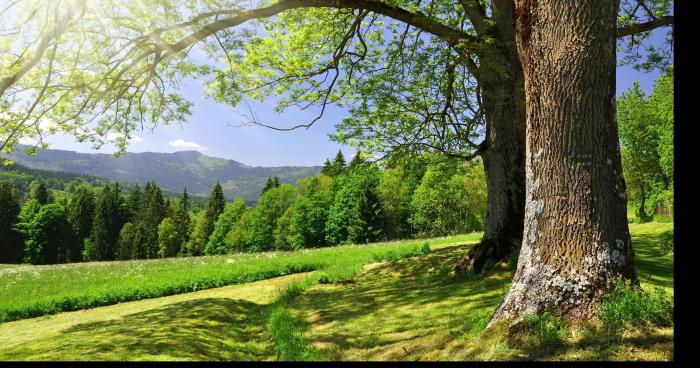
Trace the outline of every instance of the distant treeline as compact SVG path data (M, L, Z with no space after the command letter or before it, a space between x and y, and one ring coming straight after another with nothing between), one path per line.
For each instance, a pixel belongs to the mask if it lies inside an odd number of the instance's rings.
M49 188L48 179L34 179L27 188L24 199L16 181L0 180L0 263L26 262L36 264L137 259L276 250L287 250L408 238L440 236L482 230L486 206L486 186L481 161L466 162L429 156L394 159L381 168L375 163L367 162L359 151L348 164L340 151L333 160L327 160L320 174L297 181L296 187L280 183L277 177L270 177L255 206L251 208L241 197L227 203L219 182L215 184L204 207L194 206L186 190L177 198L167 198L156 183L149 182L142 188L136 185L127 190L112 181L96 188L89 182L71 184L63 190Z
M43 180L48 188L52 190L56 196L60 197L72 193L82 184L87 183L94 187L103 187L108 184L113 185L119 183L123 190L131 190L135 184L121 182L121 181L91 175L79 174L75 173L31 168L14 162L13 164L8 166L0 165L0 181L8 181L18 191L18 195L21 203L28 199L30 190L31 183L37 180ZM206 202L206 197L193 196L189 197L196 208L202 208ZM179 194L163 190L164 195L171 198L178 197Z

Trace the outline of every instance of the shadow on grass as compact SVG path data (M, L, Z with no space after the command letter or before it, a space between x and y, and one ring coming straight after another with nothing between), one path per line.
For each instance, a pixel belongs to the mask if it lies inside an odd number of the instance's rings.
M265 332L265 306L248 301L223 298L208 298L183 302L125 316L118 319L77 325L62 332L60 337L51 337L19 346L2 354L7 359L14 360L220 360L263 360L273 356L270 343Z
M352 284L316 286L294 301L289 308L296 315L308 321L310 329L304 332L308 342L320 351L324 359L339 360L568 360L672 360L673 342L672 328L652 328L645 330L629 331L623 336L612 339L597 332L584 339L566 339L560 346L516 345L496 333L482 332L491 315L507 291L513 274L512 270L497 267L482 278L449 275L445 270L452 267L467 250L467 245L435 250L423 256L393 262L367 270ZM668 227L654 226L632 228L633 245L636 253L636 264L642 284L673 288L673 254L664 254L660 236Z
M502 299L510 280L511 272L505 271L495 272L483 278L447 275L443 270L447 267L451 268L465 252L466 246L439 249L423 256L393 262L365 271L354 284L317 286L311 289L292 303L290 310L298 315L302 314L312 327L306 333L309 342L319 349L325 359L414 360L421 359L422 354L439 348L448 341L480 331L484 327L491 313Z
M632 231L632 242L635 255L635 263L640 281L651 285L669 288L673 288L673 273L674 263L672 254L664 254L661 237L662 231Z

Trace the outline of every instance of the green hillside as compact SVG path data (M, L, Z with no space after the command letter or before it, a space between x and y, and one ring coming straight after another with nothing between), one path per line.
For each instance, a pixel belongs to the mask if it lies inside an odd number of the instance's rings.
M320 167L310 166L253 167L231 160L206 156L196 151L183 151L172 153L156 153L152 152L136 153L128 152L118 157L109 154L87 153L50 149L39 150L35 156L28 155L23 151L29 147L19 146L16 152L6 155L8 159L25 166L35 169L66 172L111 179L126 183L142 185L148 181L156 181L165 190L178 193L186 186L191 195L206 196L216 181L220 182L227 197L232 198L239 196L250 202L256 201L268 177L277 175L282 183L294 184L298 179L314 175L320 171Z

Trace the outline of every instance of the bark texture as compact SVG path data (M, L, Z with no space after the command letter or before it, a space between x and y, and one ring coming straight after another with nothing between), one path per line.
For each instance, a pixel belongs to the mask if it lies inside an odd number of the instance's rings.
M515 43L514 8L512 0L494 0L493 5L493 15L494 27L487 32L498 41L498 49L481 57L480 82L482 87L483 105L487 120L486 139L486 151L482 154L487 184L487 209L483 239L479 244L471 248L466 256L460 260L456 267L468 273L480 273L487 260L502 261L511 254L517 253L522 241L524 212L525 174L525 99L523 74Z
M491 323L504 319L520 320L524 314L540 313L547 310L571 320L588 318L593 315L602 296L608 292L617 278L636 280L632 249L626 216L626 195L618 143L618 134L615 110L615 31L617 2L609 0L516 0L516 38L525 78L526 110L526 193L524 231L518 265L513 282L503 302L497 310Z

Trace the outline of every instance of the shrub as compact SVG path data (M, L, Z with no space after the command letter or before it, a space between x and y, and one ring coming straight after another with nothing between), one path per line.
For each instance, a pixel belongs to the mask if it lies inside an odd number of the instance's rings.
M673 251L674 245L674 232L673 230L670 230L663 232L660 236L662 248L664 252L664 255L668 254L669 252Z
M624 283L619 282L610 294L606 297L601 305L598 316L605 328L613 332L617 332L624 327L646 323L658 326L670 326L673 322L673 297L668 294L664 289L657 287L650 292L646 292L638 288L632 288Z

